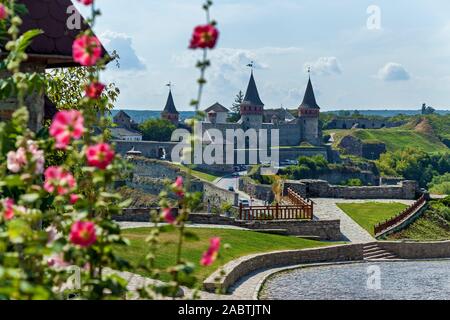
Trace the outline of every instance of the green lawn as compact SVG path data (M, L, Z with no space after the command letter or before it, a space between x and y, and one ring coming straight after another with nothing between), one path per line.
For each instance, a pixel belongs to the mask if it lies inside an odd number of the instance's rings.
M183 252L183 258L196 264L196 274L199 280L204 280L221 265L239 257L250 254L274 251L278 250L299 249L330 245L330 243L285 236L273 235L241 230L223 229L191 228L189 230L193 232L198 236L200 240L186 239ZM140 228L123 230L123 235L130 240L131 245L126 247L117 247L116 249L119 255L129 261L136 267L142 261L148 252L148 246L144 239L149 235L150 228ZM161 246L158 252L156 263L158 267L165 267L173 265L175 261L176 246L175 242L177 238L175 231L164 233L161 234ZM202 254L209 246L209 239L216 236L221 237L223 244L229 244L230 248L225 250L221 249L221 259L209 267L199 267L199 261ZM134 272L144 275L147 275L137 267ZM167 276L162 278L167 280Z
M325 131L325 134L335 133L335 140L334 145L336 148L343 136L352 135L366 142L377 141L385 143L388 151L395 151L407 148L413 148L422 149L423 151L432 153L437 152L447 152L450 150L436 137L409 130L403 127L398 128L378 129L336 130L329 130Z
M379 223L389 219L403 211L407 206L403 204L399 203L389 203L369 202L364 203L340 203L336 205L373 236L374 234L374 226Z
M192 172L192 176L196 177L196 178L210 182L214 182L217 178L220 178L220 176L209 173L207 173L193 169L191 172ZM182 165L176 165L180 167L181 171L182 170L185 172L189 171L188 170L188 168Z

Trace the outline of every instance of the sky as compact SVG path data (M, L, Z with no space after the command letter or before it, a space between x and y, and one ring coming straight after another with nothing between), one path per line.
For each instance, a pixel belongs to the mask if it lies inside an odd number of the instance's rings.
M424 102L438 109L450 109L450 2L446 0L372 0L215 0L211 12L213 18L218 21L220 36L217 48L210 53L211 65L206 75L208 81L203 98L202 110L216 102L231 107L238 90L246 90L250 72L246 65L255 60L255 79L265 108L296 108L301 104L308 78L307 67L311 66L311 76L317 100L323 111L342 109L419 109ZM167 82L173 83L173 95L178 110L192 110L188 103L195 97L198 70L194 67L200 53L187 49L193 27L204 22L204 13L201 8L202 0L96 0L103 14L95 27L95 32L108 50L117 50L121 58L119 68L111 64L102 77L105 82L114 82L122 91L117 105L117 109L160 110L164 107L168 91ZM77 4L84 15L87 11Z

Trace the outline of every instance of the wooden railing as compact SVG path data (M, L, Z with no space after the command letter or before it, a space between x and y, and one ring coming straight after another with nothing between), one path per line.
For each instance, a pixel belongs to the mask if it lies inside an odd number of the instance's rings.
M304 205L313 207L314 203L309 199L306 199L304 198L292 188L288 188L287 191L287 197L289 200L291 202L296 205L300 205L300 206Z
M287 206L283 205L267 206L261 206L243 207L241 203L239 210L239 216L240 220L245 220L249 221L258 220L313 220L313 210L311 206Z
M378 235L384 232L390 228L396 225L410 216L415 213L417 209L423 205L426 201L426 197L427 196L423 195L413 204L398 215L390 219L376 225L375 224L374 231L374 235Z
M302 197L292 189L288 189L288 198L293 205L280 205L276 204L275 206L257 206L245 207L240 204L239 209L239 216L240 220L246 220L250 221L255 220L313 220L313 202Z

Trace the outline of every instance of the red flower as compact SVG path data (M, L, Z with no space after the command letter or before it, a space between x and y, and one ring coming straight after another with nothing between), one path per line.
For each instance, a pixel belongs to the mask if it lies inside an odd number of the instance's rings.
M94 0L78 0L78 2L80 2L85 5L89 5L93 4Z
M162 213L162 217L166 222L170 224L174 224L176 221L176 219L172 213L172 209L170 208L164 208Z
M80 198L77 194L71 194L70 197L70 203L73 205L77 203Z
M80 221L76 221L71 227L70 240L73 244L78 245L82 247L88 247L95 243L97 239L95 225L93 222L85 221L87 222Z
M86 96L92 99L98 99L101 95L105 87L105 85L97 81L95 81L86 86L85 91Z
M203 255L200 261L200 264L204 266L209 266L213 264L217 258L220 247L220 239L219 237L215 237L210 239L210 246L206 252Z
M3 212L5 220L10 220L14 218L14 204L15 206L14 200L10 198L5 198L2 204L3 208Z
M8 17L8 13L5 6L1 3L0 4L0 20L3 20L7 18Z
M180 198L184 196L183 183L183 179L180 175L172 185L172 189L175 194L180 197Z
M219 36L219 31L213 25L209 24L207 25L203 25L197 26L194 30L190 44L190 49L195 49L199 48L203 49L207 48L211 49L215 47Z
M66 111L61 111L56 114L50 127L49 130L50 135L55 138L56 142L56 148L60 149L64 149L70 144L71 138L76 139L80 139L83 135L85 130L84 125L84 119L80 111L74 110L68 110Z
M44 188L47 192L51 193L55 193L55 192L59 195L65 195L76 187L76 182L72 174L61 167L53 166L47 168L44 174L45 176Z
M89 166L93 166L103 170L113 161L115 154L114 150L110 146L109 144L103 143L99 143L101 144L94 145L87 148L86 153L87 161Z
M79 63L83 66L91 66L95 65L100 58L102 53L102 49L101 44L97 37L93 36L86 35L82 35L75 40L72 47L73 55L74 60Z

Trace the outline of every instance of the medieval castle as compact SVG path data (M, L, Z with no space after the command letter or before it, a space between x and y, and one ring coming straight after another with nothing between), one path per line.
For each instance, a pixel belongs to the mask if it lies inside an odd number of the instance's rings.
M298 109L298 116L294 117L289 111L283 108L279 109L265 110L264 105L260 97L252 70L244 99L240 106L240 120L234 123L227 122L228 115L230 110L218 103L215 104L205 110L206 116L202 124L203 130L216 129L223 131L227 129L240 129L244 130L253 129L257 130L266 129L269 133L274 129L278 129L280 139L279 146L299 146L303 143L307 143L313 146L318 146L322 145L322 135L319 124L319 118L320 108L316 101L311 79L309 78L303 101ZM179 125L179 113L175 106L171 90L170 90L166 105L161 115L162 118L170 121L176 125Z

